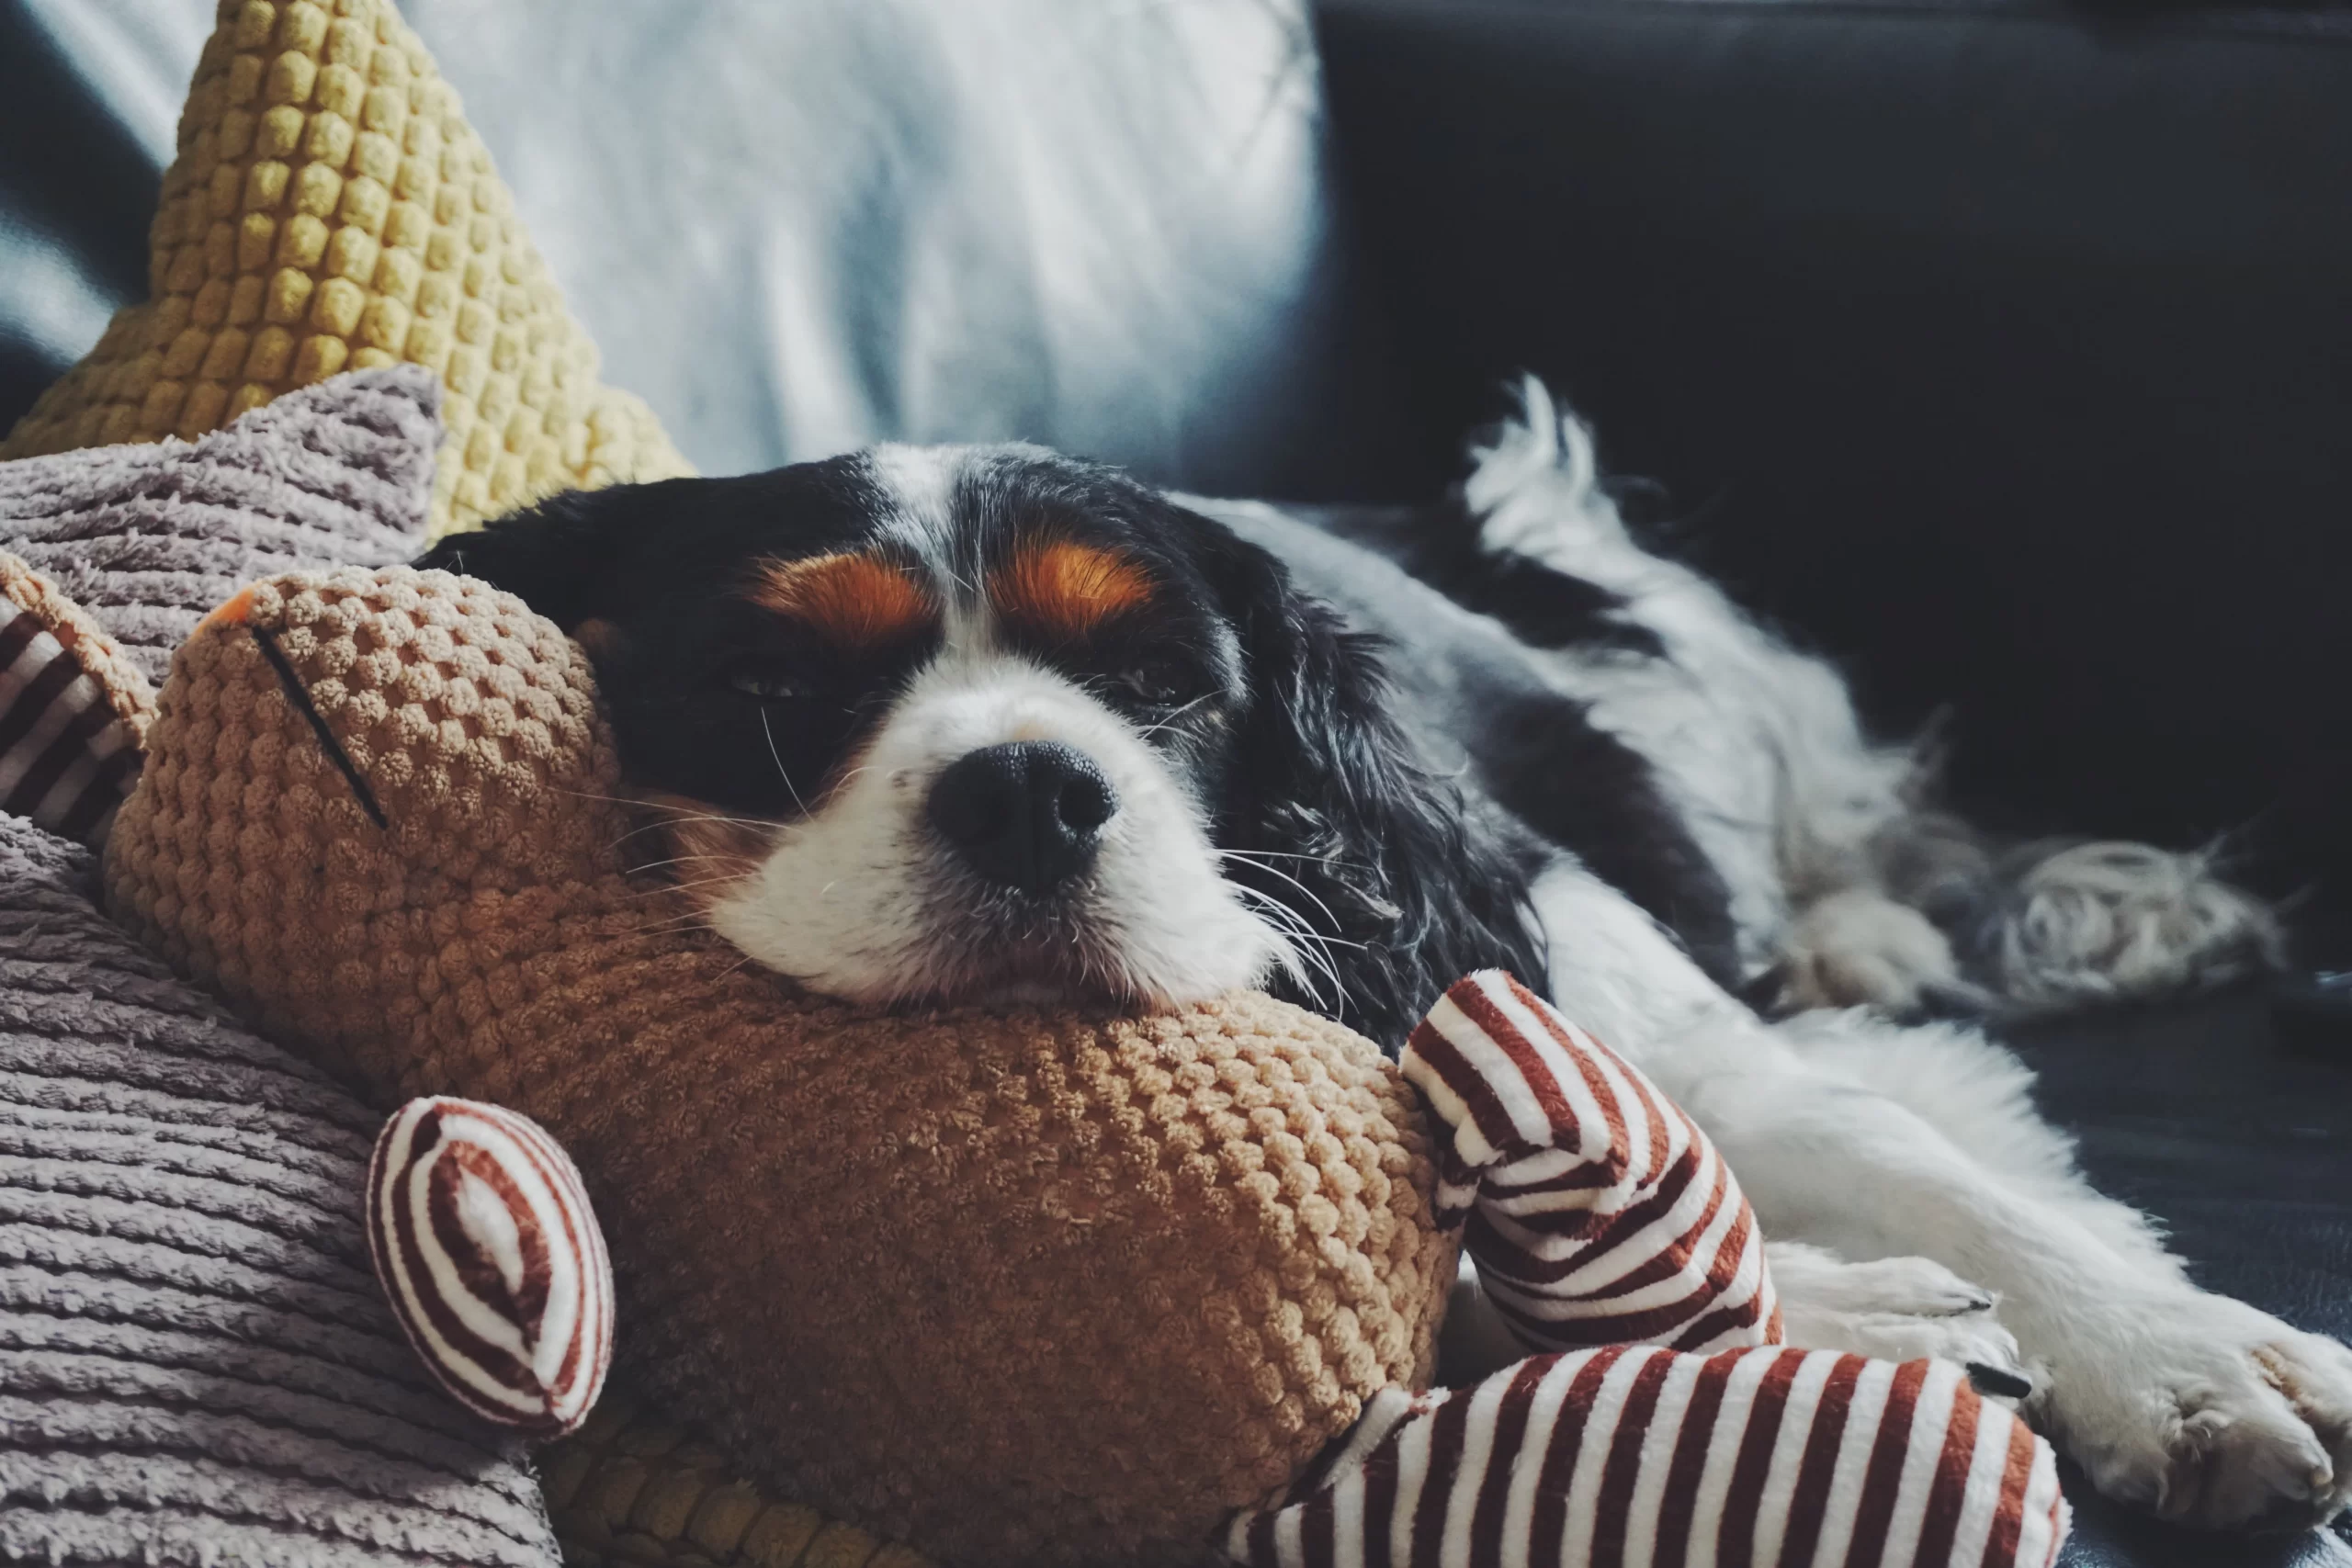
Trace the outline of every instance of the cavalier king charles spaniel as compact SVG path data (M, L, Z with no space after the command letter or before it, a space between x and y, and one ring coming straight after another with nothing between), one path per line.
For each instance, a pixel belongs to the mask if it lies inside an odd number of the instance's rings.
M2203 988L2277 964L2281 939L2271 913L2193 855L2098 840L2000 846L1931 807L1917 755L1869 742L1836 672L1770 635L1702 576L1642 547L1596 479L1589 436L1536 387L1456 495L1429 510L1288 509L1168 496L1112 469L1023 446L879 448L763 474L565 493L424 558L514 591L575 637L594 659L630 787L663 831L651 862L750 959L831 996L904 1007L1069 999L1150 1008L1255 985L1348 1022L1391 1051L1439 993L1473 968L1507 967L1638 1061L1710 1131L1759 1212L1793 1342L1877 1355L1955 1357L2009 1390L2105 1491L2209 1527L2296 1528L2339 1513L2352 1489L2352 1350L2194 1287L2142 1216L2082 1180L2066 1138L2034 1114L2025 1068L1952 1014L2012 1014ZM1456 1315L1456 1351L1509 1355L1472 1298Z

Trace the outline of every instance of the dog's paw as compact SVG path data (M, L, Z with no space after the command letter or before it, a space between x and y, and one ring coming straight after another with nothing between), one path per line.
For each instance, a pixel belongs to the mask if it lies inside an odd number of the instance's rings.
M2163 1517L2208 1529L2294 1530L2326 1522L2352 1501L2352 1348L2298 1330L2242 1303L2201 1293L2167 1293L2123 1306L2070 1348L2052 1356L2042 1414L2056 1438L2104 1493L2147 1506Z
M2033 1380L2021 1359L2017 1340L1996 1318L1996 1297L1929 1259L1907 1256L1851 1264L1818 1247L1792 1244L1769 1244L1766 1257L1780 1300L1787 1342L1799 1348L1830 1349L1894 1360L1936 1358L1961 1362L1980 1370L1979 1387L2000 1397L2022 1393Z
M1919 911L1868 890L1848 889L1821 898L1798 914L1782 939L1769 1005L1778 1012L1866 1006L1896 1014L1917 1013L1932 1000L1966 991L1956 958L1945 934Z
M2171 852L2141 843L2095 841L2068 845L2028 844L2007 860L2003 874L2014 879L1976 935L1973 964L1987 970L1990 983L2014 1003L2052 1010L2205 990L2284 967L2287 942L2278 917L2265 902L2214 875L2211 854Z

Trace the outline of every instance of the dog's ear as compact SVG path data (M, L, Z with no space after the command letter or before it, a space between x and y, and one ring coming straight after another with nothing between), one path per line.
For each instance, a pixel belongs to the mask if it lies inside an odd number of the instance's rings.
M1426 768L1398 724L1376 639L1348 629L1335 609L1298 589L1272 555L1209 524L1219 538L1210 547L1209 573L1240 636L1249 682L1248 706L1219 807L1219 842L1238 853L1227 866L1228 877L1280 902L1326 942L1305 957L1306 979L1275 988L1366 1033L1393 1056L1412 1027L1450 984L1477 968L1502 967L1541 985L1544 960L1527 900L1527 870L1491 830L1470 820L1461 792Z
M613 615L622 608L628 576L626 563L634 545L659 524L664 483L562 492L475 531L444 536L413 563L419 568L444 570L475 577L512 592L570 633L585 621Z

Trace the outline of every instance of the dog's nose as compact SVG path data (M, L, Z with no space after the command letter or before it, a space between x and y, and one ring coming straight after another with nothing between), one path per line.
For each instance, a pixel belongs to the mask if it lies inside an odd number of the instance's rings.
M1083 752L1057 742L1023 741L989 747L968 753L944 770L933 784L927 805L931 821L974 871L988 880L1034 896L1046 894L1085 869L1094 856L1102 827L1117 810L1116 795L1097 763Z

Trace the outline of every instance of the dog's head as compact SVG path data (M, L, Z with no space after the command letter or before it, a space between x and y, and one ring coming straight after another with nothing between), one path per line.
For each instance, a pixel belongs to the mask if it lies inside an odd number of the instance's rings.
M1388 716L1375 658L1263 552L1115 471L1024 447L885 448L762 474L577 492L438 547L424 560L510 588L577 637L594 660L631 784L669 829L661 860L721 933L753 959L827 994L882 1002L1083 998L1161 1005L1267 983L1383 1037L1471 963L1528 961L1481 940L1518 921L1460 907L1461 882L1496 874L1508 918L1512 877L1468 851L1457 798L1416 770Z

